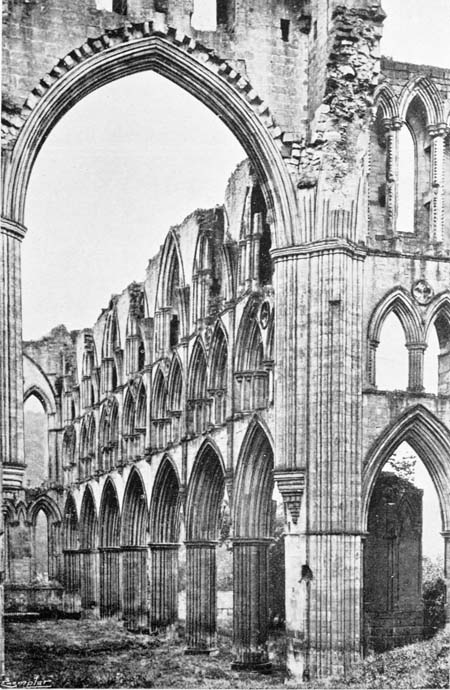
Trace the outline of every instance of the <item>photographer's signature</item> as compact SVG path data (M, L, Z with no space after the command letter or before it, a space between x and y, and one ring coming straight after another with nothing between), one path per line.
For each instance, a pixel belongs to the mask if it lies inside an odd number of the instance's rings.
M30 679L20 680L13 680L6 676L1 679L0 684L0 688L4 689L13 688L25 688L29 689L52 688L51 681L40 677L41 676L37 675Z

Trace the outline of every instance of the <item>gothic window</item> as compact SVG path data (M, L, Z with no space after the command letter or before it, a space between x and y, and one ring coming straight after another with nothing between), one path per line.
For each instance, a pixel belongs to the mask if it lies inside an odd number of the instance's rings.
M270 228L267 222L267 211L265 201L259 185L256 185L253 189L251 203L251 209L253 228L253 234L257 233L259 237L258 277L260 285L267 285L272 283L273 266L270 254L271 242Z
M379 344L377 348L376 371L376 381L377 387L381 390L406 390L408 383L408 354L405 345L405 334L399 319L394 312L390 312L387 316L383 324L381 331Z
M159 368L154 379L153 387L152 410L152 419L154 435L153 442L157 448L163 448L167 444L168 436L167 401L167 389L163 374Z
M416 168L415 153L415 143L412 133L407 124L404 124L401 128L398 135L399 166L398 179L398 205L397 228L399 232L414 232L415 187L415 172Z
M24 478L24 485L26 488L39 486L49 479L49 458L48 435L48 426L47 413L41 400L35 395L31 395L24 401L24 445L26 468Z
M73 468L75 461L75 447L76 439L74 427L70 427L65 430L63 437L62 454L64 478L64 483L67 484L72 483L75 477L73 475Z
M450 395L450 318L447 305L438 312L433 322L429 327L427 339L427 347L425 351L424 366L424 387L427 392L435 394L446 395Z
M194 433L200 433L206 429L209 419L210 400L207 396L207 366L205 354L203 347L197 342L194 347L189 373L189 415L191 431Z
M421 98L417 95L411 102L406 113L405 122L402 126L399 133L398 190L398 204L397 231L428 233L430 220L431 186L431 140L427 130L427 114Z
M214 420L216 424L221 424L225 421L226 409L227 370L227 364L228 356L227 345L224 333L222 329L218 327L211 348L211 371L210 386L211 392L214 398Z
M146 415L147 399L145 386L141 383L138 394L137 398L136 415L136 427L141 430L146 428Z
M48 581L49 575L49 537L48 533L49 529L48 520L45 510L41 508L37 513L34 524L34 577L40 581Z

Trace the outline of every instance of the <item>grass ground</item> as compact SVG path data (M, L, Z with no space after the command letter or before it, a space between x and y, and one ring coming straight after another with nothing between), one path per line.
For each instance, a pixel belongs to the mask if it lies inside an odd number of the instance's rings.
M231 671L231 641L229 635L220 636L217 656L208 658L184 656L182 643L127 632L119 623L110 620L94 621L59 620L28 623L6 623L6 674L9 680L18 683L38 677L49 682L53 688L96 688L136 687L145 688L281 688L287 686L295 687L275 659L274 669L270 675ZM355 687L364 688L449 688L449 651L450 635L448 631L440 633L431 640L397 649L387 653L370 657L356 667L348 679L336 678L309 684L310 688L324 687L329 688ZM276 653L280 645L275 644L271 645Z

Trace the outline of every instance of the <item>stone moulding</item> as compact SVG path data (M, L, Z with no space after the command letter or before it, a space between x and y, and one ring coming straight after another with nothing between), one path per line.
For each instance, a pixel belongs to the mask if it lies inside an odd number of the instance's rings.
M20 114L13 119L18 133L9 141L10 169L5 181L4 209L6 217L21 221L23 217L27 184L34 161L44 141L59 119L74 105L92 91L114 80L144 70L153 70L174 82L200 100L224 121L248 153L262 181L269 208L273 211L276 245L281 246L294 244L297 236L297 207L294 187L284 159L290 155L283 140L283 133L276 125L268 107L256 93L249 82L212 51L171 28L155 32L151 23L146 22L111 31L96 39L90 39L78 49L73 50L58 62L27 98Z

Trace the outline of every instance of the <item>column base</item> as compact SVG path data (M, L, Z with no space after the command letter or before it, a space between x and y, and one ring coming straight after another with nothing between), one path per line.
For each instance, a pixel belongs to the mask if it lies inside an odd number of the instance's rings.
M236 661L231 663L231 669L241 671L256 671L262 673L271 673L273 667L272 662L254 662L250 661L244 662Z
M213 655L218 654L218 649L216 648L201 648L187 647L184 651L185 656L186 655L206 655L210 656Z

